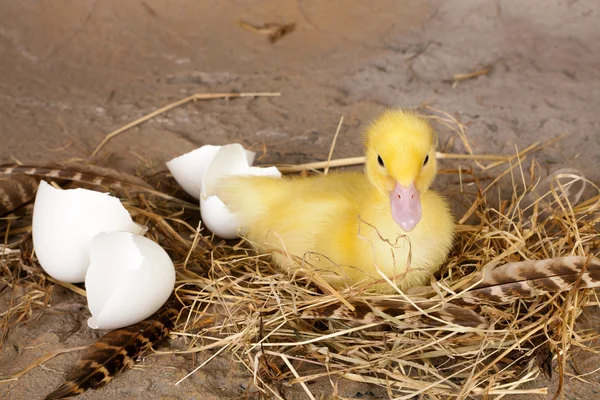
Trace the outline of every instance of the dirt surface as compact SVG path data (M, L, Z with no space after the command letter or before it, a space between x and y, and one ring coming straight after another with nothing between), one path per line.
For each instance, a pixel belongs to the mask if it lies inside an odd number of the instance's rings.
M0 162L42 163L89 157L106 133L173 101L198 92L281 92L281 97L194 102L164 114L115 138L95 157L94 162L124 171L164 170L164 162L204 144L240 143L260 149L264 143L268 151L261 162L294 163L325 159L340 116L346 116L334 157L361 155L361 126L389 106L416 107L425 102L459 117L468 126L470 142L477 153L511 154L537 141L546 141L567 132L571 135L536 156L546 171L567 167L582 168L593 182L600 183L600 67L600 3L595 0L510 0L494 2L426 0L381 0L372 2L300 0L236 1L132 0L127 2L86 0L0 2ZM149 399L232 398L243 396L252 378L223 354L179 385L174 384L211 354L152 356L101 391L84 394L83 399ZM86 327L87 310L83 298L55 287L51 309L11 331L0 353L0 376L15 371L50 351L89 344L100 335ZM0 384L0 399L39 399L61 382L64 373L76 361L77 353L65 353L15 381ZM312 392L349 398L388 398L384 391L348 382L324 382L313 383ZM296 23L296 29L273 44L264 36L240 27L239 19L258 25L270 22ZM598 373L586 377L592 384L566 379L567 399L600 399ZM452 75L480 70L491 64L491 73L452 85ZM445 151L464 152L460 141L450 141L450 132L439 132ZM585 357L578 367L584 373L598 368L598 358ZM582 321L597 329L599 317L591 312ZM299 389L286 388L289 398L304 398ZM171 340L166 346L183 348L186 344ZM532 386L546 386L542 379Z

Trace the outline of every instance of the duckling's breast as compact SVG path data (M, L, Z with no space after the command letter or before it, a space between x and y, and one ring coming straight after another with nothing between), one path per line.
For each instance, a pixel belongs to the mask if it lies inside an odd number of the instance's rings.
M403 290L413 286L428 284L431 277L443 264L452 246L454 233L454 223L446 201L435 192L429 191L422 196L423 218L413 231L406 233L392 220L389 209L381 207L365 215L357 228L355 250L352 256L354 260L345 259L351 266L345 267L344 272L354 282L372 282L378 280L383 281L383 275L393 280ZM387 282L373 288L377 291L382 292L394 290Z

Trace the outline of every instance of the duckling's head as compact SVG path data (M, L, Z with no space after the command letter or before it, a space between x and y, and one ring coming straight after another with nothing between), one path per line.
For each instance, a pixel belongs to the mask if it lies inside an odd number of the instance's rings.
M407 111L399 110L391 110L386 112L371 124L366 133L366 172L371 182L382 194L389 196L392 214L395 221L404 231L409 232L419 223L422 214L420 197L422 193L428 190L437 172L437 166L435 152L435 139L433 129L425 119Z

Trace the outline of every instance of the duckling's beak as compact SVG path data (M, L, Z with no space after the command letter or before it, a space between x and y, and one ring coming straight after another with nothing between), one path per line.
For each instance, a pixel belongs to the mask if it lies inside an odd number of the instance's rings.
M395 187L390 196L391 209L393 218L398 225L406 232L412 231L419 222L422 215L422 210L419 191L415 187L414 183L407 187L396 183Z

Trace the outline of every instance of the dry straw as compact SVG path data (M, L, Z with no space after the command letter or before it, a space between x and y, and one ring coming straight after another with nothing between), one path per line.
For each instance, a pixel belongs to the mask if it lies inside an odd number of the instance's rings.
M490 322L489 327L469 328L448 324L412 327L409 318L426 315L450 302L460 301L465 292L460 289L487 264L553 258L572 255L588 256L598 251L599 195L578 203L569 185L582 182L582 178L570 173L547 193L540 193L540 168L530 155L549 144L537 143L511 156L476 156L468 142L465 127L450 115L429 107L426 111L433 122L451 130L468 151L467 155L439 154L440 158L460 160L460 167L444 171L454 177L463 192L458 195L467 210L458 219L456 245L436 281L414 294L375 295L358 286L335 292L308 264L295 275L285 274L272 265L267 254L258 254L244 241L223 241L210 235L198 221L197 211L157 196L138 194L123 200L137 221L150 226L148 235L162 245L171 255L177 267L177 294L186 306L174 334L189 342L188 352L218 351L213 356L234 357L247 372L258 390L275 398L282 398L279 388L283 384L298 385L311 400L321 396L312 392L308 382L323 378L331 382L333 392L344 379L383 387L391 399L409 399L417 395L432 399L459 398L480 395L498 399L511 394L546 394L546 387L524 389L523 384L537 379L541 369L547 371L553 355L558 362L558 379L563 383L567 358L574 349L592 351L591 342L599 336L593 331L579 330L575 321L585 307L599 304L592 290L577 290L543 295L506 304L483 304L470 307ZM9 225L6 230L1 262L1 281L12 293L10 307L0 315L5 338L10 327L31 317L34 307L48 307L52 285L32 260L22 260L18 246L19 238L13 234ZM349 319L301 318L306 312L337 304L373 303L392 300L413 307L413 314L392 316L379 313L379 319L369 322ZM285 172L298 172L361 163L358 158L287 168ZM419 307L423 298L429 299L427 309ZM478 179L485 174L489 180Z

